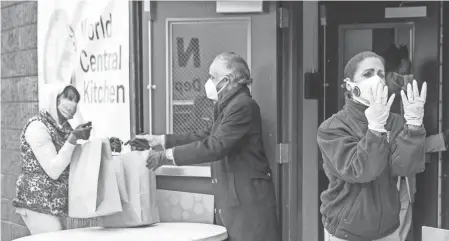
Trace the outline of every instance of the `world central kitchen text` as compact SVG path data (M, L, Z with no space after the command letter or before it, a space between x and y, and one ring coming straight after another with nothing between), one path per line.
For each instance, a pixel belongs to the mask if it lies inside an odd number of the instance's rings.
M83 37L86 37L88 42L92 45L90 49L94 49L97 52L89 52L85 49L81 50L80 55L80 66L83 72L87 74L88 78L84 80L83 99L85 103L125 103L125 86L121 84L111 84L105 76L100 74L102 80L96 80L88 79L93 77L87 73L103 73L113 71L122 71L122 45L118 44L114 47L109 44L101 43L105 41L113 43L112 20L112 15L110 12L106 17L101 16L96 20L92 22L84 20L81 25ZM102 48L102 46L107 46L108 49Z

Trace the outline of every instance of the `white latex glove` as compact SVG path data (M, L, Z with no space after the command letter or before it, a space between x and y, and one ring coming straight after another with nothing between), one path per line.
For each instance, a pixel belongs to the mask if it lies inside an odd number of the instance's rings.
M419 91L417 81L413 79L413 89L411 83L407 84L407 96L402 89L401 94L404 112L404 117L406 120L406 124L411 125L417 126L421 126L423 122L424 112L424 106L426 101L427 91L427 86L426 82L423 83L420 95Z
M385 128L386 123L389 116L391 106L395 98L395 94L392 94L388 100L388 87L382 84L378 84L377 86L372 89L372 93L370 102L370 106L365 110L365 114L367 118L368 122L368 128L371 130L383 133L387 132Z
M156 147L160 146L164 147L165 145L165 136L163 135L155 135L146 134L142 135L136 135L135 139L147 140L149 146L152 147Z

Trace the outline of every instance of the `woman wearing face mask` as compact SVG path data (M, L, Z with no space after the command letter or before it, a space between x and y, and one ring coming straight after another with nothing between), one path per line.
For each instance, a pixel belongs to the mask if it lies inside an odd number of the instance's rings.
M159 136L149 135L139 136L135 138L147 140L150 146L162 146L167 150L153 153L147 161L147 167L154 170L162 165L173 164L180 166L211 162L212 187L216 202L215 206L217 223L226 227L230 241L280 241L277 219L275 194L271 170L263 145L261 115L258 104L252 99L248 85L252 82L248 65L243 58L234 53L223 53L216 57L210 67L209 74L210 78L205 85L207 97L215 102L214 109L214 122L204 130L191 133L177 134L170 134Z
M330 182L327 190L322 193L321 198L322 203L321 208L326 240L332 241L341 240L361 241L374 240L400 240L398 232L400 203L398 190L396 184L397 176L405 176L424 171L424 162L425 130L422 124L426 94L426 84L424 83L420 95L416 82L408 86L407 93L401 92L404 105L405 118L389 112L395 96L388 97L388 89L385 85L384 60L373 52L363 52L354 56L347 64L344 71L345 83L347 94L344 108L321 124L318 130L317 139L323 158L323 168Z
M76 88L70 85L56 85L44 96L48 99L42 100L44 108L37 116L31 118L25 126L20 137L22 161L21 166L21 173L17 179L16 197L13 201L13 205L22 217L31 234L35 234L60 230L64 228L64 219L68 212L68 179L71 157L78 139L86 140L90 137L91 123L81 124L73 130L68 122L75 114L80 97Z

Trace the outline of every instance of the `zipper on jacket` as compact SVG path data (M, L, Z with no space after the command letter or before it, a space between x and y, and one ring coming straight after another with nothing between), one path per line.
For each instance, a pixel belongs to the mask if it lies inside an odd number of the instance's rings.
M381 186L379 182L378 184L378 190L380 201L380 212L379 227L377 233L379 235L381 230L382 230L383 214L383 201L382 192L379 190L381 190Z

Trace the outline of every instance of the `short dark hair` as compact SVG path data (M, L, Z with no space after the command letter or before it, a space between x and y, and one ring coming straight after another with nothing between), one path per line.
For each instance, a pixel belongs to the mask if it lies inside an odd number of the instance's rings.
M397 73L400 74L407 74L411 72L411 62L409 56L409 51L407 46L406 45L402 45L398 46L394 44L392 44L382 55L386 62L385 65L385 71L388 72L397 72L400 68L405 68L404 73Z

